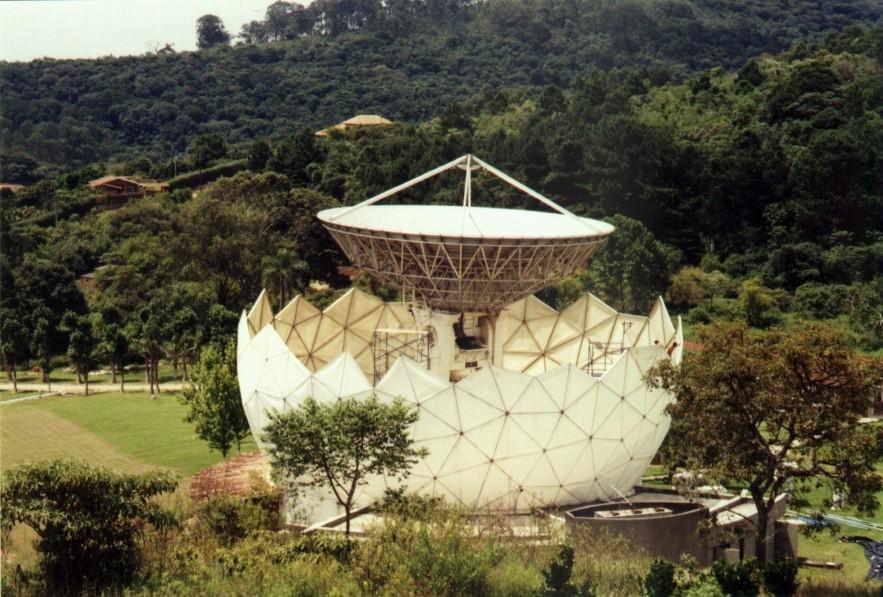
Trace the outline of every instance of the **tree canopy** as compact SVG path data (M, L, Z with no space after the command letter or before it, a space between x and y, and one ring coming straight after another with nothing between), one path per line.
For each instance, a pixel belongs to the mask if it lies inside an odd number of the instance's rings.
M234 444L238 450L242 440L251 433L242 405L236 373L236 347L232 340L221 346L209 345L201 351L199 363L193 374L190 385L185 388L179 400L188 408L185 420L194 424L198 436L209 444L210 448L219 450L225 459Z
M863 360L850 349L836 330L816 323L806 323L787 331L750 332L744 324L720 324L703 328L697 333L703 349L687 353L679 368L666 363L659 366L648 380L672 393L676 400L669 408L672 419L677 421L668 440L692 467L705 471L715 479L745 484L758 510L757 560L764 562L767 554L767 520L778 494L790 493L792 508L806 505L804 492L816 486L843 493L846 502L862 512L873 512L879 505L874 494L883 487L883 480L874 467L883 457L883 433L877 428L857 424L878 391L883 377L883 367L877 361Z
M230 45L231 35L227 31L221 19L215 15L208 14L202 16L197 19L197 46L200 50L222 45Z
M110 158L123 162L144 154L155 161L185 152L190 138L223 131L231 145L247 144L258 135L280 141L302 127L323 128L362 112L378 112L396 121L415 122L438 115L454 102L462 102L481 87L543 89L547 84L569 89L589 69L647 68L647 80L680 79L718 66L733 70L758 54L782 52L795 42L818 42L826 35L854 23L876 25L880 6L873 0L840 0L818 3L721 2L713 0L545 3L540 7L524 0L489 0L485 2L400 2L315 2L306 7L284 1L271 4L264 20L251 23L240 39L243 45L230 51L220 46L229 38L217 16L204 15L200 21L200 51L90 60L37 60L27 63L0 63L0 97L5 108L0 124L0 146L17 179L3 182L27 181L31 176L30 160L71 168ZM785 111L790 96L811 90L794 84L776 101Z
M297 489L298 485L328 487L346 513L346 534L350 534L350 515L357 490L373 478L381 475L402 479L419 457L426 455L425 449L414 448L410 436L410 428L418 419L417 411L408 407L399 399L387 404L373 396L365 399L348 398L329 403L320 403L308 397L298 408L282 413L271 413L263 438L269 445L268 450L274 470L278 477Z

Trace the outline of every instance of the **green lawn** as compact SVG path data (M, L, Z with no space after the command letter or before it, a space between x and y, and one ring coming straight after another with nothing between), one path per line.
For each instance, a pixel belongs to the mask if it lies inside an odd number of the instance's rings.
M14 399L27 396L32 396L38 393L34 391L21 391L17 392L5 390L0 390L0 402Z
M832 536L829 532L823 532L811 537L800 536L799 547L800 556L815 560L834 561L844 563L843 570L814 569L805 567L801 569L801 579L805 585L818 585L820 592L826 585L833 594L837 585L852 587L874 587L873 583L863 581L869 569L862 547L856 544L839 542L840 535L862 535L878 540L883 540L883 533L841 527L836 536Z
M832 513L844 516L861 518L875 522L879 524L883 524L883 490L876 494L881 507L877 509L876 513L870 516L861 515L851 508L846 508ZM822 510L822 501L826 498L831 498L831 490L823 486L823 488L814 488L807 492L807 496L813 507ZM876 472L883 477L883 462L878 462L876 466ZM882 426L882 422L869 423L871 425Z
M799 548L800 555L811 559L836 561L845 564L841 571L803 568L801 576L808 588L812 586L815 594L850 594L845 587L856 587L855 595L883 595L883 589L879 588L879 583L863 582L869 566L862 549L859 545L839 542L839 537L845 535L860 535L883 541L883 532L878 532L841 526L836 535L832 536L829 532L823 532L811 537L800 537ZM863 516L851 509L834 511L833 514L864 519L883 524L883 490L876 495L882 506L872 516ZM820 503L826 497L830 497L830 492L826 489L815 489L808 493L810 501L821 510ZM878 463L876 468L878 473L883 475L883 463ZM859 592L867 588L867 593Z
M5 469L25 461L57 457L81 458L123 470L140 471L156 467L173 469L186 476L221 460L220 454L209 450L206 443L198 439L191 425L183 421L185 410L173 394L162 394L155 399L144 393L124 393L114 392L87 396L54 397L1 407L0 416L0 467ZM250 437L243 447L243 452L256 449Z

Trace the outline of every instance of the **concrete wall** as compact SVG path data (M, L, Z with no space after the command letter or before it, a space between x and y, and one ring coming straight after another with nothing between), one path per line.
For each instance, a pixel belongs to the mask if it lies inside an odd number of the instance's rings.
M699 536L699 526L708 516L707 508L697 504L686 504L682 502L654 502L650 504L636 504L642 507L655 506L663 506L676 510L671 514L648 517L618 518L610 519L578 516L578 511L568 512L566 518L568 529L573 531L580 530L600 534L606 532L620 534L627 538L636 549L642 550L653 557L662 557L675 562L684 554L692 556L702 566L709 565L712 560L712 550L703 544ZM622 503L613 503L589 508L595 509L618 508Z
M715 560L754 557L758 538L755 525L757 516L750 499L735 498L723 506L722 512L734 508L751 510L713 528L707 525L710 514L706 506L693 503L661 500L635 502L638 507L662 506L672 509L672 514L645 517L611 518L595 518L590 514L593 510L620 509L628 506L620 502L593 505L569 511L564 515L568 530L582 529L591 533L609 532L622 535L628 539L636 549L642 550L652 557L662 557L675 562L684 554L692 556L700 566L708 566ZM793 557L797 549L796 532L779 522L786 512L787 498L781 495L770 513L767 531L767 559L774 559L778 554Z

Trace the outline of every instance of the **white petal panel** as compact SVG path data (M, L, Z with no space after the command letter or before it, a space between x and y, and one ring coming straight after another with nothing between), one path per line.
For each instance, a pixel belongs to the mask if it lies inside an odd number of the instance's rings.
M248 314L243 313L237 332L237 365L244 410L261 448L260 434L272 412L296 408L308 396L325 403L345 397L363 398L373 393L386 402L399 396L418 410L418 420L410 430L416 445L429 449L429 455L416 464L404 486L419 493L441 496L470 508L517 509L606 499L629 493L660 446L670 425L665 409L672 399L664 391L647 388L643 375L665 358L680 363L683 347L681 321L673 325L663 303L657 300L648 318L618 313L589 293L560 313L532 296L504 308L497 322L499 359L502 367L486 366L455 384L428 371L424 365L406 357L398 358L373 388L369 379L373 379L373 333L378 329L414 329L417 325L407 304L387 304L361 291L351 290L322 312L297 296L274 317L264 292ZM367 505L378 498L386 487L400 484L397 480L377 477L359 492L356 505ZM309 511L325 516L337 507L319 490Z

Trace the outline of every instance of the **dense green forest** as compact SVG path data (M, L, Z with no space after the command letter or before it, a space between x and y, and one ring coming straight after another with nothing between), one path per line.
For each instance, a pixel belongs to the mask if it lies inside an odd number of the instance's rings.
M686 324L686 340L706 343L691 371L698 388L717 358L757 379L778 380L779 370L727 354L735 329L773 355L774 338L870 369L883 355L883 32L880 1L788 2L713 0L425 1L318 0L305 8L277 1L262 20L245 25L237 46L124 58L0 63L0 180L26 186L0 189L0 359L10 380L28 368L43 375L70 366L79 381L100 369L145 371L153 397L161 376L188 381L188 368L226 356L225 380L236 405L232 339L238 317L266 287L275 310L300 292L319 308L328 305L353 285L394 301L396 292L346 268L347 261L314 216L318 210L359 201L466 153L473 153L580 215L605 219L617 228L586 268L538 296L557 309L589 290L618 310L645 314L658 295ZM386 521L353 544L331 534L280 534L279 494L261 485L245 501L221 496L193 506L170 496L171 512L151 503L154 521L129 500L126 518L111 517L122 492L146 498L176 487L168 475L132 477L58 461L44 477L40 464L5 474L4 491L16 486L27 510L36 511L35 528L49 520L93 549L67 551L102 582L86 589L133 594L475 594L500 595L653 594L759 594L793 594L798 567L792 560L709 568L649 560L616 537L573 534L568 546L501 532L498 520L469 519L437 502L390 492L378 507ZM3 594L69 594L87 573L54 588L51 548L68 549L49 535L37 544L43 559L35 568L4 548ZM112 204L99 202L88 181L108 173L168 180L169 190ZM389 201L456 204L462 198L462 174L446 172ZM538 208L499 181L476 174L472 200L478 205ZM856 485L872 480L871 444L850 443L838 464ZM396 123L316 134L315 130L360 112L380 112ZM27 497L42 477L57 496L59 478L88 499L46 500ZM816 441L771 442L762 417L753 435L787 462L787 449L817 449ZM842 570L828 584L806 576L800 594L835 594L846 587ZM808 481L825 501L832 487L817 473ZM101 413L103 429L110 401L69 408ZM107 569L107 536L124 559ZM677 439L664 447L668 467L678 463ZM801 556L830 559L830 552L801 548ZM797 412L761 401L765 413ZM93 515L113 528L82 524ZM844 427L855 420L827 410ZM760 463L777 479L785 469ZM133 395L120 393L115 404L132 403ZM800 404L822 404L810 391ZM704 450L744 456L744 449ZM863 498L880 486L862 485Z
M447 106L486 87L537 90L549 84L567 89L590 69L646 67L644 77L656 82L679 81L697 71L718 67L734 69L753 56L784 51L797 41L811 44L851 23L876 24L883 12L880 0L849 0L801 2L769 2L765 0L565 1L492 0L488 2L399 0L383 4L374 0L320 1L305 8L281 1L270 6L266 20L246 24L238 40L242 47L93 60L38 60L27 63L0 63L3 111L0 120L0 144L5 162L73 167L104 160L126 161L143 155L157 162L184 151L190 139L202 133L222 133L231 145L241 145L260 135L280 140L301 126L322 127L361 112L378 112L394 120L415 123L436 115ZM4 172L5 182L29 182L29 167ZM170 177L175 169L172 165L156 175Z
M305 290L317 305L327 304L349 284L336 267L346 262L313 216L321 208L357 201L467 152L473 152L580 214L609 219L618 229L586 271L540 296L558 308L586 289L621 309L642 313L659 293L691 323L740 318L759 328L807 319L828 319L846 332L854 346L873 352L883 346L883 31L851 26L814 46L798 43L784 53L751 58L732 71L713 67L677 81L655 78L647 68L583 69L565 90L553 85L499 89L489 85L422 122L352 130L317 139L309 128L289 132L280 139L255 138L233 148L234 127L186 139L187 153L175 159L178 169L192 171L178 178L171 191L130 202L119 209L97 212L86 182L104 172L100 163L46 177L18 192L1 194L0 345L6 365L38 364L44 371L65 362L85 372L99 363L118 367L136 361L155 371L161 358L177 364L194 362L202 346L228 336L238 314L267 286L276 305ZM445 175L405 196L419 202L458 201L460 180ZM497 205L522 205L522 198L479 177L474 201ZM119 173L152 175L169 165L142 155L112 167ZM309 291L309 280L328 280L330 290ZM3 163L5 171L32 167L23 160ZM96 286L82 285L77 278L95 270ZM229 50L231 57L254 49ZM371 289L390 297L388 288Z

